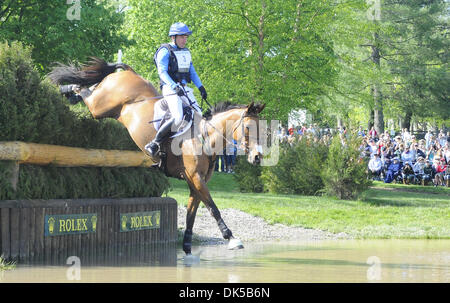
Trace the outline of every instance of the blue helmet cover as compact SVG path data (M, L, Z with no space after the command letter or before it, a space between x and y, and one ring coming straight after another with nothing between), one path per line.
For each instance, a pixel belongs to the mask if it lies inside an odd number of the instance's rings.
M190 31L187 25L183 23L179 22L172 24L169 31L169 36L182 35L191 35L192 33L192 31Z

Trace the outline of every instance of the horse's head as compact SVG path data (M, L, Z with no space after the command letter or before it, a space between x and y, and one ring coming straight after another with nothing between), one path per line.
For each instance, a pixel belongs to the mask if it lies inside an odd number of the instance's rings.
M237 142L241 142L241 146L244 150L247 155L248 155L247 159L250 163L258 165L260 164L263 156L263 152L262 147L260 143L261 137L259 125L259 114L264 108L266 104L256 104L256 106L253 102L243 109L240 119L234 123L233 130L233 137Z

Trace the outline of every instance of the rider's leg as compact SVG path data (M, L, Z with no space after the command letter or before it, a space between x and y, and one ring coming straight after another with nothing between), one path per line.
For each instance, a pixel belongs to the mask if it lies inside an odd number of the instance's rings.
M170 131L172 127L177 127L181 123L183 116L182 103L180 98L175 93L168 85L164 85L162 91L165 98L167 102L172 118L168 121L162 126L161 126L153 140L144 147L149 152L151 156L155 157L160 148L160 145Z
M151 156L156 156L156 155L160 149L160 145L169 133L176 119L172 118L169 120L161 126L153 140L145 146L145 149L149 152Z

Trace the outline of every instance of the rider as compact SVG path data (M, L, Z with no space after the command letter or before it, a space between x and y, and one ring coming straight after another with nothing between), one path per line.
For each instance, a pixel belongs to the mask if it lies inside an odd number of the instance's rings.
M206 100L207 94L203 85L193 66L189 50L185 47L188 36L192 34L188 27L183 23L175 23L170 27L169 34L172 41L168 44L163 44L159 47L154 56L154 60L160 79L160 85L163 95L167 102L172 118L160 127L153 141L147 144L145 147L152 157L158 153L161 143L167 135L173 126L179 126L183 118L183 101L189 105L189 99L192 103L191 106L202 115L201 109L196 100L193 94L193 90L186 85L192 81L199 90L202 98Z

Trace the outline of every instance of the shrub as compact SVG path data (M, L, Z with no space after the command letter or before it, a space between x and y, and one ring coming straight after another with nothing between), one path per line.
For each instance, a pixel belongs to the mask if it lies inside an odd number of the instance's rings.
M262 174L262 179L264 183L264 188L275 193L314 195L323 188L323 183L321 177L322 166L327 157L327 144L310 137L303 137L301 140L293 142L292 145L286 143L280 145L280 152L278 164L270 167L264 167Z
M342 142L340 136L335 136L329 149L329 155L322 173L322 177L325 187L324 189L327 194L331 196L335 196L340 199L354 199L358 197L361 192L367 189L371 182L367 177L367 169L366 164L360 157L360 153L359 149L360 143L360 139L355 136L349 136Z
M234 170L235 174L233 175L235 179L239 185L239 190L242 192L262 192L264 187L261 179L261 175L262 167L258 165L253 165L247 161L247 156L238 156L236 166L235 164Z
M16 191L13 190L10 181L11 162L4 161L0 161L0 183L1 187L0 194L0 200L23 199L66 199L99 198L155 197L160 196L169 188L169 183L167 178L157 169L128 167L120 168L94 167L64 167L29 165L24 164L20 165L18 182Z

